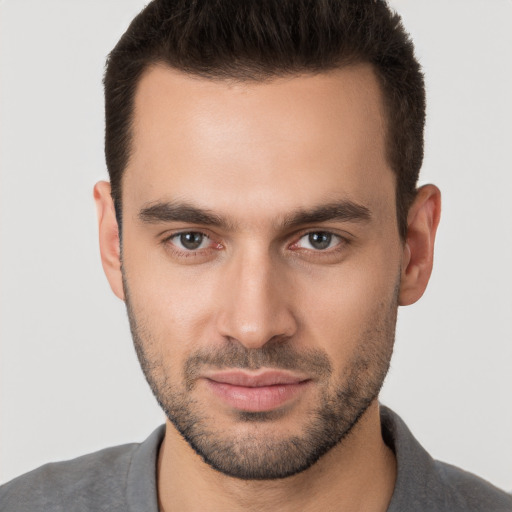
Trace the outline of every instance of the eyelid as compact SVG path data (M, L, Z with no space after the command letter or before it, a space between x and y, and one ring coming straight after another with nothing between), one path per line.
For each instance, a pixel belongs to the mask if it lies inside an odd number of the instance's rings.
M192 233L198 233L210 239L214 238L206 230L199 228L184 228L186 229L167 230L163 232L157 236L162 237L162 242L168 241L170 239L183 234Z
M213 249L220 249L224 248L224 244L216 239L209 231L201 228L186 228L184 229L178 229L171 232L167 231L164 237L160 242L164 245L170 244L176 253L179 253L191 255L207 251ZM297 245L300 240L306 236L315 233L326 233L338 239L338 243L333 247L324 250L316 249L318 250L299 247L295 247L296 250L302 250L317 253L323 253L327 254L335 251L352 242L349 233L340 234L336 229L323 228L309 228L301 230L293 235L293 242L287 245L288 248L292 248ZM182 249L172 242L173 238L186 233L198 233L209 239L210 243L208 247L200 249L190 250Z
M164 245L170 244L176 253L188 254L189 255L207 251L212 248L219 249L223 247L221 243L215 241L214 237L203 229L199 228L190 228L186 229L181 229L166 233L166 236L162 239L161 243ZM197 233L202 235L210 241L209 247L204 248L187 250L181 248L172 242L172 239L179 236L188 233ZM218 246L216 247L212 247L212 243Z
M340 232L340 230L335 228L319 227L313 228L304 228L297 231L290 236L297 240L303 237L310 234L317 233L326 233L341 238L349 238L350 234L346 232Z
M333 252L352 242L348 234L348 233L343 235L339 233L334 230L326 228L319 228L313 229L309 228L305 230L302 230L294 236L294 241L287 247L292 248L298 244L300 240L307 236L311 234L318 233L323 233L328 234L338 239L338 243L333 247L325 249L311 249L299 247L296 247L296 250L301 250L308 251L316 253L322 253L327 254Z

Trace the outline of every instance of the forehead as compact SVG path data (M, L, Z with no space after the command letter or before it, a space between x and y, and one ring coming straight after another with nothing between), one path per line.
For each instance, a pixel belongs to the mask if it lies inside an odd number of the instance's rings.
M322 74L291 76L260 82L238 82L191 77L163 65L151 67L143 76L136 91L132 136L132 154L123 179L123 202L135 205L161 200L185 200L213 210L225 208L247 212L254 203L268 213L277 215L289 209L314 205L322 201L350 199L369 204L394 202L394 178L385 156L385 126L380 89L370 65L353 66Z

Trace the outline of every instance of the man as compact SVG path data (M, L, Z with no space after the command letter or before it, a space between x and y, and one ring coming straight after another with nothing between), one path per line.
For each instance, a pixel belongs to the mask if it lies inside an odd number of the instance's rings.
M395 414L379 406L378 394L388 368L393 345L397 306L411 304L423 295L432 267L433 245L440 212L440 193L433 185L415 189L423 152L424 92L420 70L398 18L381 2L243 2L214 3L153 2L137 17L110 56L105 80L107 124L106 152L111 181L95 186L103 266L114 293L126 302L135 346L145 374L169 421L143 444L114 448L67 463L48 466L6 485L0 495L6 510L322 510L511 510L511 498L478 478L431 459Z

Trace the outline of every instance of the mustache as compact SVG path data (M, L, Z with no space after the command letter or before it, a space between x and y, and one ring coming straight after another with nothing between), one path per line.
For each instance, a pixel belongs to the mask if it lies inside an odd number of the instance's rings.
M191 389L205 367L214 368L221 370L234 368L238 369L255 370L262 368L268 368L284 370L294 370L318 378L329 377L332 373L332 365L327 355L319 349L311 349L299 350L288 343L278 340L266 344L259 348L248 348L237 342L232 341L220 348L198 350L187 359L184 366L184 376L187 388Z

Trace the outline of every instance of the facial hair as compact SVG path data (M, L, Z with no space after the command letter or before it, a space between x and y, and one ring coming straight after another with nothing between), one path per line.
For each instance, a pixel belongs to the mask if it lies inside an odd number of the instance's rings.
M208 465L226 475L245 480L268 480L285 478L307 470L325 454L348 436L370 405L378 396L388 370L393 349L398 301L398 283L390 303L381 303L375 313L372 324L365 327L359 337L356 351L337 376L333 371L333 365L326 353L318 349L297 350L291 338L275 337L259 348L249 349L236 340L226 339L224 345L207 350L201 349L189 355L183 366L180 385L154 347L158 347L158 341L154 339L147 324L137 317L125 277L124 280L125 299L134 345L144 374L154 395L169 420L190 446ZM201 405L194 395L197 380L203 369L236 369L255 370L262 368L293 370L314 378L319 388L318 404L307 419L301 431L284 438L258 435L258 426L277 420L288 412L281 409L259 412L236 411L235 416L237 421L253 423L252 434L230 434L216 427L214 419L205 414Z

